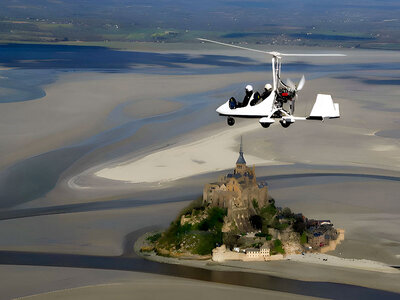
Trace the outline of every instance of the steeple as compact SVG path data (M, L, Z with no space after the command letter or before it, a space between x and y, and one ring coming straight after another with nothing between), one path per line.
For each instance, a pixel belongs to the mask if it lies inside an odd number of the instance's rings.
M240 148L239 152L239 156L237 161L236 164L244 164L245 166L246 162L243 155L243 148L242 135L241 137Z

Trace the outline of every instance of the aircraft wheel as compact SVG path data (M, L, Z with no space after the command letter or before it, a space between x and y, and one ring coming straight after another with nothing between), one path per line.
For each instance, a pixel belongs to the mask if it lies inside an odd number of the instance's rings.
M271 124L269 123L260 123L263 128L269 128Z
M227 118L227 123L229 126L233 126L235 123L235 122L234 118L230 117Z
M281 123L282 127L287 128L289 127L291 123L288 122L284 120L280 120L280 125Z

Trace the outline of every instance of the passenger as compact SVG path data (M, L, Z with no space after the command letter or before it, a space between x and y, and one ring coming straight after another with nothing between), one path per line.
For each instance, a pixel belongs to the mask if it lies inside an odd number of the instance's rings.
M235 98L233 97L232 96L229 100L229 108L231 109L235 109L237 106L238 108L237 103L237 102Z
M253 106L257 104L262 101L260 93L257 91L255 92L254 93L253 98L250 102L250 106Z
M251 85L247 85L245 89L245 93L246 93L242 103L238 103L237 107L246 107L251 99L253 98L253 87Z
M264 92L262 93L261 98L264 100L270 95L272 91L272 87L271 84L266 84L264 88Z

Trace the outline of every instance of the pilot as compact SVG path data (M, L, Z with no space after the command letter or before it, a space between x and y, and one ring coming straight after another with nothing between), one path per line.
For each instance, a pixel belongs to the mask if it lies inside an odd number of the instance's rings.
M253 89L252 85L247 85L245 88L245 96L242 102L243 103L238 103L238 107L246 107L251 99L253 98Z
M271 84L269 84L267 83L264 88L264 92L261 94L261 98L264 100L270 95L272 91L272 87Z

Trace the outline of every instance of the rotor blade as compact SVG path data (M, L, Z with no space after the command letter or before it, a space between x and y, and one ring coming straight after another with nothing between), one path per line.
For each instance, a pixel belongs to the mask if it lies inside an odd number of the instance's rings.
M197 38L197 40L204 41L204 42L208 42L221 45L227 46L244 50L246 50L261 53L274 55L270 52L265 51L249 48L243 47L235 45L224 43L216 41L206 39L202 38Z
M286 83L288 87L289 86L292 90L296 90L296 86L295 85L291 80L292 79L288 78Z
M344 54L332 54L334 53L326 54L319 53L315 54L297 54L283 53L279 53L279 55L284 56L291 56L296 57L294 56L305 57L330 57L328 56L338 57L347 56Z
M268 54L276 57L277 56L311 56L309 57L318 56L347 56L343 54L288 54L272 51L271 52L250 48L240 46L216 41L202 38L197 38L197 40L201 40L200 41L212 43L220 45L227 46L239 49L251 51L261 53Z
M305 81L305 76L303 75L300 80L297 87L297 91L303 90L301 89L304 87Z

